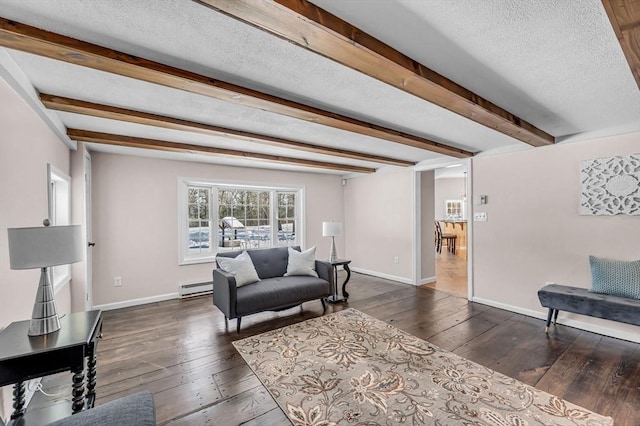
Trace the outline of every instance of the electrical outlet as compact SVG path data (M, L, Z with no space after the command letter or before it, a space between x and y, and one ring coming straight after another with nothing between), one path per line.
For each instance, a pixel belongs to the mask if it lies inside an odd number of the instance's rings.
M487 221L487 213L485 212L475 212L473 217L474 221Z
M394 264L399 264L399 258L398 256L394 256L393 261Z
M122 286L122 278L121 276L118 276L114 277L114 286Z

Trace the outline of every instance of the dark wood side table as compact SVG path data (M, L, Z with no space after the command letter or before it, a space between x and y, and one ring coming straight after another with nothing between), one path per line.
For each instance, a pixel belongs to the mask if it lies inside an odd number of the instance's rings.
M334 284L333 295L329 296L326 300L330 303L336 303L348 300L349 295L346 290L346 286L350 278L351 274L349 266L348 266L351 262L351 260L343 259L338 259L334 261L329 261L332 266L332 270L334 278ZM338 288L337 267L339 266L343 266L343 269L347 272L347 276L342 286L342 296L338 295Z
M25 414L25 381L65 371L72 372L72 411L74 415L85 407L85 358L87 359L86 402L87 408L93 408L95 401L96 371L96 355L97 343L101 335L102 325L101 310L90 311L68 314L60 319L61 329L44 336L27 336L30 320L14 322L0 332L0 387L14 384L13 397L13 411L9 425L16 423Z

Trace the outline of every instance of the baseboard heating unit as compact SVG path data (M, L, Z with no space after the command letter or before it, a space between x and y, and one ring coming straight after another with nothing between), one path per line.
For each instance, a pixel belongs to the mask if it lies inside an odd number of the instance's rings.
M204 282L179 285L179 297L184 298L197 296L213 292L213 281Z

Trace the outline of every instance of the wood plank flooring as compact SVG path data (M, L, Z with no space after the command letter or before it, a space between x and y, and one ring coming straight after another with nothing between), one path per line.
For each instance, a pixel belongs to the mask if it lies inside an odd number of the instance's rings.
M436 280L434 283L425 284L426 287L434 289L462 297L467 297L468 293L467 266L467 261L460 257L450 253L445 248L441 253L435 253L435 258Z
M98 347L97 405L144 389L154 393L158 425L285 425L290 423L269 394L232 346L232 341L322 315L322 307L319 301L305 303L303 309L295 308L278 313L264 313L244 318L241 334L235 334L235 322L230 322L231 332L225 332L223 315L213 306L210 296L163 302L136 307L104 312L103 338ZM469 359L599 413L613 417L617 426L640 426L640 345L562 326L552 329L548 337L543 331L543 321L467 301L463 298L425 287L415 287L354 273L348 288L351 297L348 304L329 305L328 312L352 307ZM70 374L63 373L43 379L44 391L60 395L50 398L37 393L29 407L32 412L67 403L70 398Z

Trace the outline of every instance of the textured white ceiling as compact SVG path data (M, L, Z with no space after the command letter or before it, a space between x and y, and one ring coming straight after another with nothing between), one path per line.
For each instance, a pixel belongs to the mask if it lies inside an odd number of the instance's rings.
M376 145L376 153L407 160L420 161L437 155L430 152L385 141L283 116L269 112L202 96L149 83L19 52L12 51L12 56L27 74L32 82L41 92L68 97L79 97L84 100L176 117L204 123L249 131L322 145L353 150L362 150L363 146Z
M398 0L391 2L384 0L369 0L364 8L361 2L311 0L317 5L376 37L412 58L551 134L558 137L604 130L613 134L640 129L640 93L600 0L495 0L471 1L465 0L431 1ZM401 23L402 31L398 31L398 26L390 23Z
M555 136L575 138L640 130L640 95L599 0L553 0L429 1L369 0L365 2L325 0L312 1L406 54ZM525 144L421 100L259 30L188 0L62 0L50 1L0 0L0 16L10 19L332 111L477 152L529 147ZM437 154L213 99L10 50L11 55L39 91L323 145L420 162L437 160ZM276 154L374 167L376 163L360 162L255 144L60 113L66 126ZM263 162L223 159L224 164L264 166ZM202 161L217 162L212 156ZM121 148L108 148L120 152L128 152Z

